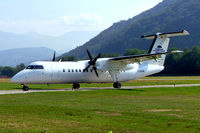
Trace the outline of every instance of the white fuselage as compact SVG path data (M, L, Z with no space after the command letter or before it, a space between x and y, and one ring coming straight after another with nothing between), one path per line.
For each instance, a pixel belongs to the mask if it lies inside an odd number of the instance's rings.
M103 71L103 69L98 69L97 71L99 75L99 77L96 76L95 71L90 68L86 71L85 72L83 71L87 65L88 61L89 60L84 60L86 61L70 62L60 62L40 61L31 63L30 65L34 66L38 65L44 67L41 69L25 69L15 75L10 81L22 84L49 84L70 83L105 83L114 82L109 72L110 71ZM149 63L149 61L145 61L140 63L129 64L130 69L121 71L119 72L118 79L119 82L129 81L135 79L157 73L163 70L165 66L162 66L154 64Z

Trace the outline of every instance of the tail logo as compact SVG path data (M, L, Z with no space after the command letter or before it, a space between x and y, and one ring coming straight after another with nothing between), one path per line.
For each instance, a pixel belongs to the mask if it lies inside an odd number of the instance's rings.
M164 53L165 51L160 44L159 46L158 44L157 49L156 47L153 51L156 53Z

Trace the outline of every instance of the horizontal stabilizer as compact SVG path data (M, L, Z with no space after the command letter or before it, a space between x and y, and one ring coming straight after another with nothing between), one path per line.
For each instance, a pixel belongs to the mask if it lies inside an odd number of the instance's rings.
M163 33L159 33L152 35L144 35L140 38L149 39L154 39L158 34L161 38L164 37L169 37L178 36L189 35L189 32L185 30L183 30L179 32Z

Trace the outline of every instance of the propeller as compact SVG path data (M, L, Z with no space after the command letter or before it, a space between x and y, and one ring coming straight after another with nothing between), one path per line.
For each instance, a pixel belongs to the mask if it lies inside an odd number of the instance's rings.
M92 68L95 72L96 76L99 77L96 66L96 62L99 57L100 59L101 53L97 54L99 55L97 56L93 59L88 49L87 48L87 52L90 60L88 63L88 65L84 70L84 71L88 70L89 67L92 66Z
M54 62L55 61L55 57L56 53L54 50L53 58L52 61Z

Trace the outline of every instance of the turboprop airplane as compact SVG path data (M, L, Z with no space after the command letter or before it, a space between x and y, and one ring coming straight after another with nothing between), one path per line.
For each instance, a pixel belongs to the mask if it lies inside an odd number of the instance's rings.
M93 58L88 50L87 51L90 60L86 60L74 62L60 62L62 61L56 62L55 59L55 52L52 61L40 61L34 62L29 65L23 70L16 74L11 80L11 81L15 83L19 83L23 85L22 89L25 91L29 90L27 84L57 84L64 83L68 84L71 83L73 84L72 88L76 89L80 88L80 83L113 83L113 88L121 88L121 82L129 81L132 80L157 73L164 69L164 64L167 53L168 54L183 52L184 51L177 51L179 50L168 52L167 51L170 39L169 37L185 35L190 35L186 30L179 32L163 33L159 33L152 35L142 36L142 38L147 39L154 39L147 54L126 56L107 58L100 58L101 54Z

